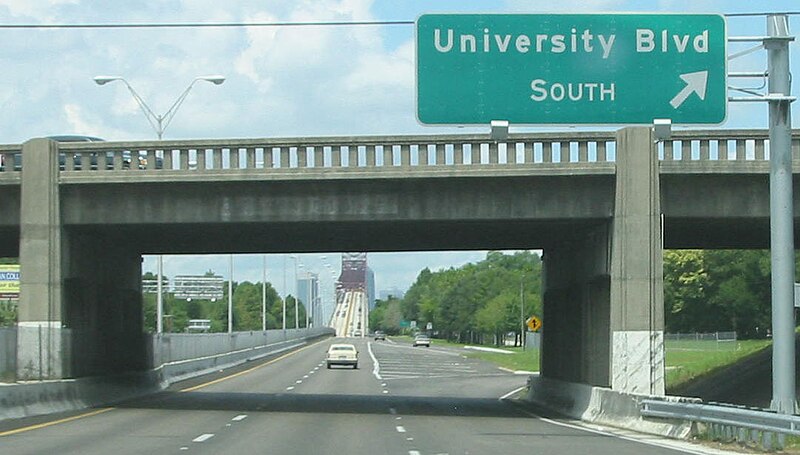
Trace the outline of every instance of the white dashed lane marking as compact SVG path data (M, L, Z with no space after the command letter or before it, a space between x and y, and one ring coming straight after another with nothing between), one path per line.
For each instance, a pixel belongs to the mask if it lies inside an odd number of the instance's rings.
M247 418L249 416L245 415L238 415L231 420L236 422L241 421Z
M396 426L396 428L397 432L401 433L405 433L406 431L406 429L402 426Z
M216 435L212 434L203 434L199 436L192 440L192 442L201 443L206 441L214 437Z

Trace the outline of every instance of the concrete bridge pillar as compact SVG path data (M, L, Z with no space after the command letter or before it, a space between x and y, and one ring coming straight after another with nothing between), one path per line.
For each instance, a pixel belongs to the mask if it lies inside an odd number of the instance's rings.
M71 356L70 373L74 377L109 375L132 371L143 371L147 367L141 291L141 255L134 249L138 239L89 230L88 232L68 232L68 256L63 270L64 320L70 331Z
M665 394L664 373L664 349L663 254L658 159L651 128L624 128L617 133L615 210L611 246L611 345L612 349L611 370L611 387L622 392L661 395Z
M24 170L21 183L20 242L20 260L21 266L18 332L17 375L19 379L50 379L63 377L65 364L70 360L64 351L64 335L62 315L62 228L60 214L58 179L58 150L55 142L45 139L34 139L23 144Z
M564 232L559 240L548 245L544 252L544 318L541 367L543 376L561 380L608 387L621 392L664 395L663 294L662 234L661 229L658 160L650 128L625 128L616 134L616 191L613 217L592 227Z
M136 240L109 229L95 229L92 225L64 228L60 201L71 189L59 186L59 152L57 143L47 139L35 139L23 144L22 154L24 158L21 189L20 240L21 287L19 306L17 379L49 379L114 374L131 371L141 371L147 368L147 345L144 333L141 291L141 258ZM96 219L93 225L102 227L103 219Z

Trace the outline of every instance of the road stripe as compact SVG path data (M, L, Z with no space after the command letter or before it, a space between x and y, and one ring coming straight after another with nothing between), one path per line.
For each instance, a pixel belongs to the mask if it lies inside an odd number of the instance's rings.
M291 387L287 387L286 390L290 391L294 389L296 387L292 386L289 386Z
M323 339L316 342L290 352L264 363L249 369L220 378L195 386L180 390L180 392L189 392L198 390L224 381L243 375L272 364L321 343L327 341L327 339ZM301 344L295 345L297 346L302 345Z
M405 433L406 431L406 429L402 426L396 426L396 428L397 432L401 433Z
M372 374L379 380L383 380L380 374L380 365L372 350L372 343L368 341L368 351L373 361L374 366Z
M104 413L116 409L114 408L102 408L94 411L79 415L50 422L43 423L4 432L0 432L0 437L4 436L8 436L56 425Z
M415 450L408 451L409 455L420 455L420 452Z
M243 414L241 415L239 415L233 418L232 421L241 421L247 418L248 416Z
M521 386L505 394L499 398L500 401L504 400L513 395L526 388L528 386Z
M707 450L703 446L691 447L683 447L679 445L677 441L673 443L672 441L666 440L662 442L654 440L652 435L641 434L641 437L650 439L638 439L634 437L627 436L610 431L603 431L576 424L572 424L555 420L540 416L515 405L516 409L533 418L558 426L574 429L604 436L609 436L632 442L637 442L646 445L670 449L681 452L699 455L708 455L724 453L729 453L710 448Z
M201 443L206 441L214 437L216 435L212 434L204 434L199 436L192 440L192 442Z

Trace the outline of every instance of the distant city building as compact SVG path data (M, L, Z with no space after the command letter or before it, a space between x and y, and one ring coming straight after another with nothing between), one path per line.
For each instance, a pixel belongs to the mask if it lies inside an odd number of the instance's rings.
M391 288L382 290L379 293L379 299L383 301L387 300L391 297L397 299L402 299L404 296L404 291L396 287Z
M375 278L373 270L367 266L366 273L366 291L368 306L370 310L374 309L375 305L376 298L375 289Z
M348 291L361 291L366 293L368 301L368 308L374 308L375 298L374 272L367 266L367 253L342 253L342 271L337 284L337 289L339 292Z
M319 326L323 321L313 321L317 317L322 318L320 305L319 284L319 274L308 272L303 272L298 275L297 284L297 298L305 307L314 326Z
M223 289L225 281L221 276L176 275L173 280L171 290L174 294L174 298L181 299L217 300L222 299L224 294ZM146 288L153 289L153 284L148 284ZM154 280L157 286L157 280Z

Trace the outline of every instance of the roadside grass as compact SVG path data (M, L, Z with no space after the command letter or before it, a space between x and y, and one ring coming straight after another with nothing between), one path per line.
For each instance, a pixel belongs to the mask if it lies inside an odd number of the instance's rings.
M540 368L539 349L529 349L522 351L521 347L503 347L504 350L512 351L512 354L497 353L473 350L469 350L465 355L469 358L475 358L493 363L500 367L506 368L515 371L521 371L538 372Z
M667 341L665 346L666 380L666 389L672 389L703 375L736 362L749 355L771 346L771 340L740 340L733 342L701 341ZM540 371L540 353L538 349L531 349L524 351L519 347L502 347L513 354L496 353L474 350L465 350L463 354L469 358L475 358L493 363L500 367L516 371ZM432 345L445 346L463 348L464 343L455 343L440 339L432 339ZM407 336L391 336L394 340L411 342L414 338Z
M665 350L666 376L666 385L668 389L674 388L703 375L736 362L745 357L770 346L772 340L739 340L735 342L698 341L667 341Z

